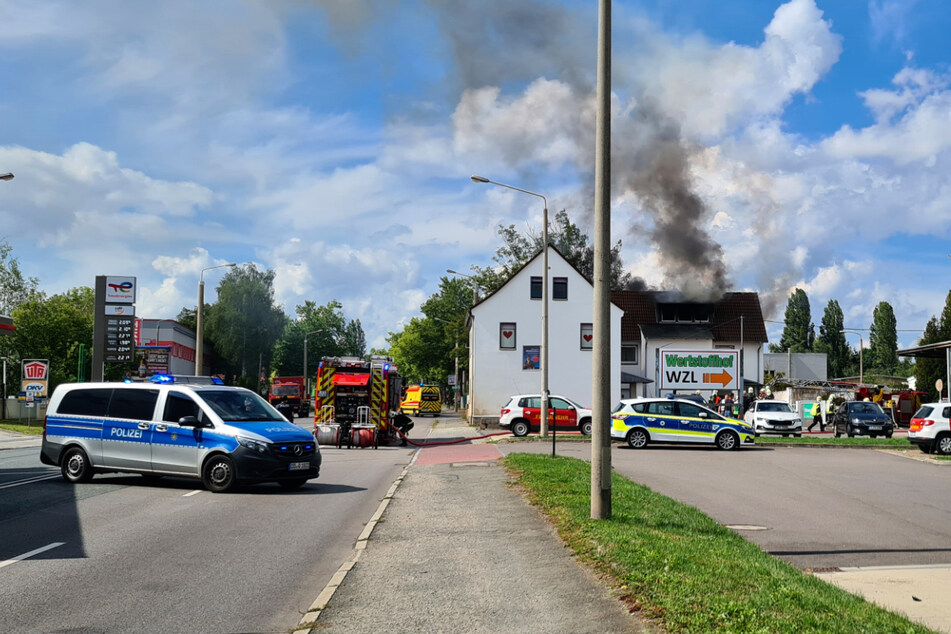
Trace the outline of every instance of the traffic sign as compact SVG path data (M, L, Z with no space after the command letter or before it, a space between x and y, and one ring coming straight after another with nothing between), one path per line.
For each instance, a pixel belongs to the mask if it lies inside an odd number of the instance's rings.
M739 369L738 364L738 351L732 350L660 350L660 389L699 390L738 390Z

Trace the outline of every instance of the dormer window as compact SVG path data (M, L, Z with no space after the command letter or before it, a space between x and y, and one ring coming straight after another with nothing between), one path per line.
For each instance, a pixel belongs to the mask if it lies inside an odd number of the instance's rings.
M713 305L705 303L664 303L658 305L658 321L662 323L709 323L713 312Z

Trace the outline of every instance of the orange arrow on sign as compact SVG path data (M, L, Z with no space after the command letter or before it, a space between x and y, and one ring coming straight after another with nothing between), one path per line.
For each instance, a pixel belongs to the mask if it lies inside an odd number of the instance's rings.
M723 386L729 385L733 378L727 371L724 370L719 373L703 373L703 381L707 383L718 382Z

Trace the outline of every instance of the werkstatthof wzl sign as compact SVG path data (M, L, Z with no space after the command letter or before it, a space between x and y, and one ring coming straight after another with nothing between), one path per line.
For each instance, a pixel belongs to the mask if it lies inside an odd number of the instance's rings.
M660 350L660 389L699 390L738 390L739 371L738 366L738 352L729 350Z

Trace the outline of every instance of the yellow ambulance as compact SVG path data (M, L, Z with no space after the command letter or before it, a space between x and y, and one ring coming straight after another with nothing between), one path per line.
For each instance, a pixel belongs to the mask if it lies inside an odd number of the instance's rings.
M408 386L405 396L401 402L400 407L401 413L414 415L431 414L438 417L441 412L442 404L442 399L440 390L438 386L428 385Z

